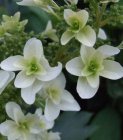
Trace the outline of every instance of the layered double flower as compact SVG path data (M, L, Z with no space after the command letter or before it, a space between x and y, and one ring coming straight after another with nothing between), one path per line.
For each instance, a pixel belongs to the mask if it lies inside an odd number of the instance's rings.
M41 109L37 109L35 114L33 114L29 113L25 115L22 111L19 105L14 102L8 102L5 107L7 115L8 115L11 120L7 120L4 122L0 124L0 132L3 136L7 136L8 138L8 140L36 140L40 139L44 137L45 138L47 133L48 136L49 135L47 131L47 130L52 128L55 122L47 121L42 113ZM58 137L58 135L56 132L55 137ZM41 139L44 140L46 140L45 139ZM49 138L48 140L50 140Z
M114 80L119 79L123 77L123 68L119 63L114 61L109 58L113 56L113 55L117 54L121 51L119 49L108 45L103 45L97 49L91 48L84 46L82 46L80 52L80 56L75 58L74 58L68 62L67 61L66 68L72 75L79 76L79 78L77 84L77 91L80 97L83 98L90 98L94 96L97 91L99 87L99 76Z
M61 73L58 77L50 81L45 83L43 87L39 93L40 97L45 101L44 114L46 118L46 119L51 121L56 119L59 115L60 114L60 110L65 111L79 111L80 109L80 107L76 100L74 98L69 91L65 90L66 80L63 74Z
M5 60L1 62L1 68L7 71L20 71L16 77L14 83L15 87L20 88L21 88L21 95L25 102L29 104L32 104L35 100L35 94L36 94L38 90L40 90L42 86L44 81L49 81L57 77L60 73L62 69L62 64L58 62L58 66L54 67L50 67L50 66L47 60L44 55L43 48L41 41L35 38L32 38L28 40L24 48L24 52L23 50L24 56L19 55L13 56L11 56Z

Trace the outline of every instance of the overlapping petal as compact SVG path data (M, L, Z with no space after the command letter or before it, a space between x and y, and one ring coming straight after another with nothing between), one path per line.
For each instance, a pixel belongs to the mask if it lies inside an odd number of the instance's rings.
M98 74L96 75L91 75L87 77L87 80L90 86L93 88L99 87L99 75Z
M110 60L104 60L103 66L104 64L104 69L100 74L100 76L106 77L106 78L114 80L119 79L123 77L123 67L117 62Z
M44 84L40 81L36 80L32 85L26 88L22 88L21 91L21 96L26 103L29 104L33 104L35 100L36 95L42 87L43 85Z
M33 76L28 75L30 76L26 75L25 71L21 71L21 73L20 71L16 77L15 81L14 82L15 87L20 88L26 88L30 86L34 83L35 79L36 78L32 75Z
M64 90L64 93L63 93L61 102L59 106L61 110L66 111L79 111L80 110L80 106L79 105L72 95L66 90Z
M50 121L55 120L58 116L60 112L60 108L54 104L53 105L52 101L48 100L47 99L46 104L44 112L46 119Z
M15 120L14 111L15 110L19 110L21 113L22 111L19 105L14 102L10 102L8 103L7 103L5 107L7 115L13 120Z
M49 67L49 69L48 69L46 74L44 75L39 75L37 78L42 81L49 81L57 77L61 72L62 68L62 64L59 62L58 61L58 66L54 67Z
M75 38L81 42L83 44L89 47L93 47L96 41L96 34L94 30L88 25L89 26L85 26L81 31L76 34Z
M79 76L81 76L81 73L84 66L83 63L81 59L81 57L77 57L67 62L66 67L67 71L74 75Z
M44 55L43 50L42 44L41 41L35 38L33 38L29 39L26 43L26 44L24 48L24 57L25 59L36 58L38 60L40 60L43 55Z
M71 19L70 21L71 17L76 16L76 13L70 9L65 9L64 12L64 18L67 23L67 24L71 26Z
M23 67L22 63L24 59L23 60L23 56L18 55L16 56L11 56L1 62L1 64L0 64L2 69L8 71L18 71L22 69Z
M77 91L80 97L84 99L88 99L93 97L96 93L99 87L94 88L90 86L90 85L87 80L86 77L79 77L77 84Z
M10 120L6 120L6 121L0 124L0 133L5 136L6 136L10 137L7 139L13 140L17 139L21 136L20 135L19 131L15 131L17 128L15 122L14 122Z
M116 47L115 47L108 45L102 45L104 46L100 46L97 50L101 52L102 53L104 58L110 57L119 53L121 51Z
M66 31L65 31L61 37L61 44L64 45L68 43L75 35L74 33L68 30Z
M85 46L86 45L82 45L80 51L81 58L84 64L87 64L89 60L89 58L93 56L95 52L96 52L94 48Z

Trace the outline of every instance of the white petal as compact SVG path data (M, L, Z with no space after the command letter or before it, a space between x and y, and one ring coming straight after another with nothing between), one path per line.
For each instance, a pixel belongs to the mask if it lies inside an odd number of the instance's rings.
M8 136L8 140L19 140L19 139L21 136L20 131L17 130L17 127L16 127L13 129L12 127L10 135Z
M62 64L59 62L58 61L58 66L54 67L50 67L46 74L44 75L43 75L36 77L40 80L45 81L49 81L54 79L61 73L62 69Z
M55 85L63 89L64 89L66 85L66 81L65 77L63 73L62 72L59 76L52 80L48 82L47 81L47 85Z
M47 100L44 112L45 116L47 120L51 121L55 120L58 116L60 112L60 111L59 107L54 104L49 100Z
M88 99L93 97L96 93L98 89L98 87L94 88L91 87L87 81L87 79L82 77L79 77L77 84L77 91L80 97L84 99Z
M41 120L43 119L44 120L46 125L46 129L51 129L54 125L54 121L50 121L46 120L46 118L44 116L41 108L37 108L39 109L36 109L35 115L36 113Z
M66 67L67 71L72 74L76 76L81 76L81 74L83 67L83 63L81 57L77 57L75 58L74 58L71 60L67 62Z
M32 6L34 6L35 5L34 0L22 0L21 2L17 2L18 6L19 5Z
M39 118L37 117L37 115L29 113L26 115L26 120L28 120L28 123L30 123L29 126L31 126L29 127L29 132L25 134L30 135L30 133L32 133L32 134L39 134L39 132L42 130L40 129ZM26 140L28 140L27 138ZM29 132L31 132L29 133ZM31 123L30 122L31 122Z
M85 10L81 10L77 12L77 15L82 23L82 27L84 27L86 24L88 20L89 16L88 12Z
M0 124L0 133L5 136L9 136L12 134L10 133L15 133L14 130L16 129L14 129L16 126L15 122L10 120L6 120L6 121ZM19 136L18 134L17 139ZM14 140L16 138L15 136Z
M14 120L15 119L14 116L14 111L15 109L21 111L22 113L22 111L19 105L14 102L8 102L5 107L7 115L12 119Z
M60 133L56 132L48 132L48 140L61 140L60 135Z
M80 51L81 56L82 60L84 63L85 65L87 63L91 56L93 56L96 51L94 48L85 46L86 45L82 45Z
M52 129L54 125L54 121L49 121L45 120L47 121L46 123L46 127L47 131L48 129Z
M71 23L69 19L74 16L76 16L76 12L75 12L70 9L65 9L64 12L64 18L68 25L71 25Z
M62 97L62 100L72 103L74 103L75 99L74 98L71 94L71 93L66 90L64 90L64 94L63 92L61 99Z
M100 74L100 75L109 79L110 79L114 80L119 79L123 77L123 67L117 62L110 60L104 60L104 64L102 65L104 65L104 69Z
M5 71L1 70L0 71L0 88L1 88L5 85L9 78L9 73Z
M15 108L13 110L14 115L14 119L17 124L19 124L19 122L20 122L25 119L23 118L25 117L22 111L22 110Z
M64 32L61 37L61 43L62 45L66 45L74 36L74 32L73 34L72 32L67 30L67 31Z
M48 21L45 31L48 31L52 29L53 27L52 26L52 22L50 21Z
M91 75L87 77L87 80L91 87L94 88L99 87L99 75Z
M33 58L37 58L39 61L43 55L43 49L42 42L39 40L35 38L33 38L29 39L26 43L26 44L24 48L24 58L28 59Z
M106 40L107 38L107 37L104 30L100 28L99 30L98 37L99 38L103 40Z
M41 108L40 108L36 109L35 115L36 114L42 122L42 120L43 120L46 126L45 125L46 129L51 129L54 125L54 121L50 121L46 120L46 118L44 116Z
M117 48L109 45L102 45L104 46L100 46L97 50L98 50L103 54L104 58L112 56L117 54L121 51Z
M60 110L67 111L80 111L80 107L78 103L76 102L78 101L76 101L72 103L68 102L64 100L62 100L59 106L60 108Z
M23 56L18 55L16 56L11 56L6 59L3 61L2 61L0 65L1 65L1 68L7 71L17 71L21 70L22 67L21 64L19 68L19 64L17 67L16 64L22 62L23 60Z
M0 94L1 94L8 84L14 79L15 75L15 73L13 72L5 72L7 76L9 73L9 76L6 82L0 89ZM2 81L2 80L1 79L1 81ZM2 85L2 84L1 83L1 85Z
M23 88L21 90L21 96L26 103L29 104L33 104L35 101L35 97L37 92L41 89L43 85L41 81L36 80L33 84L34 85L29 86L31 87Z
M70 93L66 90L64 90L64 93L63 93L61 102L59 106L61 110L68 111L79 111L80 109L80 107L78 103L77 102Z
M37 108L39 109L36 109L35 114L38 115L39 118L43 116L42 115L43 113L41 108Z
M24 71L20 71L22 72L18 72L20 73L17 75L14 83L15 87L20 88L25 88L30 86L34 83L35 79L35 77L33 76L27 76L25 72Z
M94 30L89 26L85 26L80 32L76 34L75 38L82 43L82 44L87 46L90 47L94 46L94 45L96 41L96 34Z

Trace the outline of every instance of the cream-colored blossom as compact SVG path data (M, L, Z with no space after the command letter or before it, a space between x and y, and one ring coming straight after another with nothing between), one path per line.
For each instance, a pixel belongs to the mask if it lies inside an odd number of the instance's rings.
M64 45L66 44L73 38L77 39L79 42L89 47L91 47L95 44L96 40L96 34L94 30L93 30L91 26L87 25L86 26L89 16L88 12L85 10L81 10L77 12L75 12L70 9L65 9L64 12L64 18L69 27L67 29L63 34L61 37L61 44Z
M114 80L119 79L123 77L123 67L117 62L111 60L108 58L120 52L120 51L118 48L107 45L104 45L96 49L83 46L82 45L80 52L80 56L73 59L67 62L66 67L67 71L74 75L79 76L79 78L77 84L77 91L80 97L83 98L92 98L95 94L97 91L99 87L99 76L106 77L106 78Z

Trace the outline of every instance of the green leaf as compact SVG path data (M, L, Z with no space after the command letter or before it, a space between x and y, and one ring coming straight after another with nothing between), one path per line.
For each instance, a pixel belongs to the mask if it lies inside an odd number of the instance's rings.
M73 112L66 112L62 114L61 115L58 119L55 124L55 127L52 129L55 131L57 131L61 133L61 139L64 140L85 140L87 138L95 131L96 127L88 125L87 124L91 118L92 116L92 114L87 112L77 112L79 113Z
M90 140L121 140L121 119L119 115L114 109L110 108L107 108L98 113L92 122L92 125L97 125L98 127L98 128L95 133L91 136Z
M123 89L123 83L121 82L123 82L122 78L121 80L115 81L109 81L107 82L108 92L109 96L113 98L114 99L118 99L123 98L123 91L122 93Z
M21 7L22 11L21 9L22 16L20 16L24 18L22 19L28 19L28 23L27 27L28 31L36 31L34 32L38 33L42 31L46 28L47 23L49 19L49 18L48 14L41 9L39 8L31 7L25 8Z

